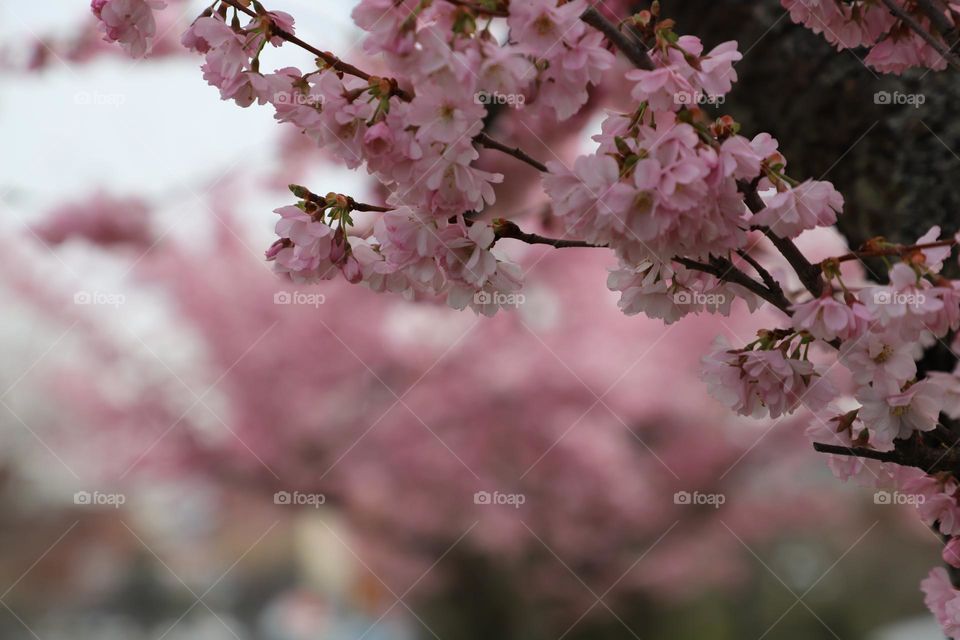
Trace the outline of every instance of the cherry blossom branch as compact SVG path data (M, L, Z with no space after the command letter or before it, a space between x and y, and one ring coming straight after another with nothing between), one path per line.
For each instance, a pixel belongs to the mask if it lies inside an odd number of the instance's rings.
M359 68L346 62L329 52L325 52L297 37L273 25L272 31L274 35L311 53L322 60L331 68L339 72L365 80L370 81L373 76ZM542 172L547 172L546 166L517 147L511 147L494 139L485 133L481 133L474 140L482 146L506 153L530 165ZM239 0L220 0L252 18L260 17L256 12L242 5ZM412 95L399 87L395 79L391 78L387 81L391 84L391 92L403 100L408 101L412 100Z
M298 37L272 24L271 30L272 34L311 53L336 71L368 81L374 76L353 65L343 61L332 53L323 51L304 41ZM258 13L245 6L238 0L220 0L224 3L252 18L259 18ZM398 86L396 79L387 79L391 84L391 92L406 101L412 100L412 96Z
M896 16L925 41L955 70L960 71L960 62L950 51L943 42L924 28L919 22L894 0L882 0L890 12Z
M806 288L815 297L819 297L823 290L823 282L819 265L812 264L802 253L790 239L781 237L765 227L763 231L790 264ZM639 68L651 70L655 67L647 52L634 41L623 34L592 7L582 14L581 19L600 31ZM740 183L740 187L748 207L755 214L762 210L765 206L757 191L755 183ZM775 287L771 287L768 281L767 287L761 287L769 297L763 297L785 311L790 304L783 294L779 284ZM759 275L766 280L773 278L758 271ZM755 285L760 285L744 274L745 278ZM780 289L778 297L776 289Z
M590 6L581 16L581 20L598 30L638 68L648 70L653 70L655 66L645 49L633 39L623 33L594 8Z

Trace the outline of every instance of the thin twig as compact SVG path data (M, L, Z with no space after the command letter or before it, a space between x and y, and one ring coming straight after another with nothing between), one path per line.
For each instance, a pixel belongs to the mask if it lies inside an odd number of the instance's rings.
M820 262L820 265L830 262L844 262L868 258L891 256L899 256L916 251L946 247L953 247L957 245L957 239L947 239L942 241L911 245L899 245L872 250L867 250L851 252L834 258L829 258Z
M761 264L746 251L738 250L737 254L753 268L761 278L768 289L782 295L783 291L780 284L765 267Z
M580 240L556 239L522 231L514 222L504 219L496 219L493 223L496 239L507 238L519 240L532 245L539 244L548 245L557 248L606 248L606 245L596 245Z

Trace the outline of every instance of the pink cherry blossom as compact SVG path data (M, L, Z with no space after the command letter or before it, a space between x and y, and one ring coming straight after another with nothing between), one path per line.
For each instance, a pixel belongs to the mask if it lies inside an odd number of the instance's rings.
M166 4L165 0L92 0L91 7L93 13L100 21L100 28L104 35L104 39L111 42L118 42L133 57L139 58L145 55L156 32L156 24L153 12L165 8Z
M939 387L928 381L920 381L902 392L890 394L884 388L868 387L861 388L856 397L863 405L860 411L860 417L868 427L871 447L881 451L893 450L895 439L909 438L915 431L931 431L937 426L943 392Z
M780 235L794 238L803 231L820 226L829 226L835 223L837 215L843 209L843 196L828 182L809 180L799 185L785 190L765 198L767 206L753 217L752 222L759 225L767 226Z
M936 314L944 310L944 303L937 295L932 284L918 276L914 269L904 263L896 263L890 271L890 285L881 287L872 287L861 292L861 300L868 308L873 316L879 320L881 325L898 332L907 340L914 339L918 333L929 329L929 322L935 322Z
M712 394L725 405L742 415L779 417L797 409L801 404L814 411L822 410L832 398L835 392L829 382L819 376L809 361L785 357L781 350L757 351L731 351L723 341L718 340L716 352L704 358L703 378Z
M948 542L943 548L942 555L944 562L956 568L960 568L960 538L950 538Z
M849 304L837 300L830 294L792 306L794 327L811 333L814 337L827 341L831 341L838 338L845 340L862 334L870 324L872 318L866 307L858 301L853 301Z
M871 332L841 345L839 357L841 361L851 372L855 381L862 386L872 384L874 388L890 394L897 394L905 383L913 379L917 370L911 345L903 340L895 333L881 331Z
M932 570L928 576L921 583L921 588L925 596L924 602L928 608L935 616L942 627L945 634L950 638L960 635L960 619L956 615L956 602L960 594L952 585L947 571L942 566Z

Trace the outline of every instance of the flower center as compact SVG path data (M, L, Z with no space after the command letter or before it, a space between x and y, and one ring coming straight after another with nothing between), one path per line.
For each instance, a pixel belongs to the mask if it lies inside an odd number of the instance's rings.
M881 351L873 358L874 362L878 364L882 364L886 362L892 355L894 351L890 345L884 345Z

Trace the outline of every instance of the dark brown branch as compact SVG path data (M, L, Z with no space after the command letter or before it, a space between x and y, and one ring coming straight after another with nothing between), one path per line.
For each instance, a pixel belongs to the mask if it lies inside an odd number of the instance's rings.
M763 282L769 290L780 295L784 295L780 284L765 267L761 264L746 251L738 250L737 254L752 267L761 278Z
M960 61L953 55L943 41L939 39L928 31L909 13L894 0L882 0L890 12L903 22L940 54L949 65L955 70L960 71Z
M912 439L897 441L895 450L887 452L882 452L863 447L840 446L817 442L813 443L813 447L816 451L829 454L877 460L883 462L890 462L920 469L929 474L945 471L956 472L960 459L960 450L953 448L942 450L930 446L924 443L916 434Z
M936 3L932 0L916 0L917 7L921 9L931 22L932 26L943 36L951 51L960 39L960 33L957 28L951 20L947 18L944 7L938 7Z
M790 302L781 292L772 291L759 282L751 278L726 259L713 257L709 264L682 257L676 257L672 259L687 268L707 273L729 283L739 285L775 306L786 314L791 315L789 310Z
M516 239L532 245L536 244L540 244L552 246L556 248L606 248L605 245L594 245L581 240L556 239L543 236L522 231L514 222L501 218L493 221L493 225L495 233L496 239L507 238Z
M806 289L816 298L822 294L824 285L820 267L810 262L790 239L781 237L768 228L764 227L756 227L766 235L795 271ZM755 214L765 208L765 204L760 197L755 184L739 181L738 188L744 195L744 200L751 212Z
M393 210L395 208L362 203L355 201L352 197L348 197L349 206L351 210L363 212L388 212Z
M883 452L877 451L863 447L851 447L826 444L827 443L813 442L813 448L818 452L851 457L858 457L877 460L884 462L888 462L901 463L901 455L895 451Z
M450 4L468 9L478 15L482 15L496 17L508 17L509 13L507 10L499 8L487 8L474 2L467 0L445 0Z
M642 45L620 31L617 26L609 21L594 8L590 6L581 16L581 20L598 30L639 69L653 70L655 65Z
M548 170L545 164L537 160L522 150L517 147L510 147L492 138L487 133L481 133L474 138L475 142L486 148L494 149L503 152L516 158L524 162L542 172L547 172Z
M782 238L769 229L763 228L764 233L794 269L806 289L815 297L820 297L823 292L824 282L821 276L821 270L818 265L812 264L789 238Z

